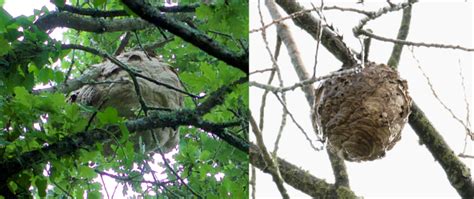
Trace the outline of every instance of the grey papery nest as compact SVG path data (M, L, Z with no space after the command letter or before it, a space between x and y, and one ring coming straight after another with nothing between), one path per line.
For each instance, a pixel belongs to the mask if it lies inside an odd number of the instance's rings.
M103 109L110 106L116 108L119 115L130 119L136 118L136 114L140 108L140 104L132 80L127 72L113 63L108 61L92 66L96 70L100 71L100 75L92 81L96 83L84 86L74 93L77 102ZM117 59L129 66L133 70L138 72L143 75L182 90L182 86L176 73L166 64L162 62L155 57L150 57L151 61L142 51L134 51L120 54ZM141 94L145 102L148 107L174 109L178 109L183 107L183 98L182 94L170 89L141 78L137 78ZM179 131L171 128L158 128L151 131L141 131L131 135L130 139L135 143L135 150L142 148L139 144L140 136L146 152L151 152L156 150L158 145L164 153L172 150L179 143ZM111 154L109 143L105 147L105 154ZM154 132L159 144L153 139L152 134Z
M383 157L387 151L393 148L397 141L401 140L401 132L407 120L410 113L411 99L408 93L407 82L399 77L399 73L386 65L382 64L368 63L361 71L357 73L333 78L326 81L316 90L316 96L315 106L313 110L313 116L314 124L320 126L324 135L328 141L328 149L334 151L340 156L349 161L364 161L377 159Z

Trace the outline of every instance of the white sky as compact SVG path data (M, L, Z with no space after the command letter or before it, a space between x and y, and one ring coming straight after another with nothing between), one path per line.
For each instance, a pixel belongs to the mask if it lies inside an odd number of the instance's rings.
M402 140L382 159L369 162L356 163L346 162L348 169L351 188L357 194L366 198L459 198L458 194L450 184L443 170L424 146L418 144L418 137L407 123L402 133ZM414 5L408 40L462 45L473 49L472 28L473 20L472 16L473 8L472 2L450 3L439 1L428 3L421 2ZM466 81L469 101L472 102L472 54L461 51L426 48L415 48L415 53L423 69L427 73L440 97L462 120L467 116L459 74L459 59ZM462 153L465 133L462 126L435 100L422 74L417 68L409 50L405 48L402 55L399 70L402 77L407 79L411 96L422 109L456 154ZM302 134L289 118L280 145L279 156L307 170L316 177L326 179L329 183L334 183L334 176L325 151L317 152L312 150ZM324 11L327 20L335 26L344 36L344 40L354 49L360 49L359 41L354 38L351 29L357 25L362 16L357 14L337 11ZM273 95L269 94L263 135L269 150L273 150L273 145L281 120L281 106ZM287 93L288 107L308 134L315 140L309 117L309 107L302 91L298 89ZM316 42L303 30L294 26L290 26L305 65L311 75L314 62ZM271 67L270 59L264 47L260 32L250 34L250 71ZM369 28L379 35L395 38L399 27L402 11L388 14L374 21L370 21L365 28ZM257 172L257 198L277 198L281 197L270 175ZM341 64L323 47L319 50L317 75L323 75L339 69ZM299 81L288 58L286 49L283 44L278 63L282 71L285 85L291 85ZM372 40L369 60L381 63L386 63L390 55L393 45ZM251 87L250 107L256 120L259 121L258 114L263 89ZM256 1L250 1L250 29L260 28L260 23ZM267 29L267 37L273 51L276 39L274 27ZM266 84L269 73L252 75L250 80ZM308 196L286 184L292 198L308 198ZM378 1L384 3L372 3L366 0L365 9L374 10L386 5L385 1ZM265 24L271 23L271 18L262 0L261 1ZM356 0L337 4L342 7L351 7ZM473 170L473 160L461 159ZM333 5L335 1L325 0L325 6ZM311 1L316 5L320 5L320 1ZM291 21L286 20L287 25L292 25ZM286 16L283 10L279 10L282 15ZM469 154L474 154L471 148Z

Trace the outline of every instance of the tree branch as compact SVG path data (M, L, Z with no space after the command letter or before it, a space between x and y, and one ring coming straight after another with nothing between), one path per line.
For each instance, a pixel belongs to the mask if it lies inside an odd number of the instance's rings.
M96 18L84 17L80 15L64 12L52 12L48 14L41 16L35 23L41 30L45 31L59 27L64 27L71 28L76 30L92 32L99 33L109 32L124 31L131 31L142 30L148 28L152 28L153 26L147 22L141 19L111 19L111 20L100 18Z
M307 194L315 198L357 198L357 196L349 189L345 187L337 187L333 184L328 183L321 179L315 177L308 172L295 165L292 164L281 158L277 158L278 162L279 170L281 171L281 175L283 179L286 183ZM250 163L264 172L268 173L267 167L259 149L256 145L250 144Z
M248 75L248 68L249 60L246 52L238 54L229 50L227 47L217 42L202 32L192 28L181 22L160 13L160 11L144 1L145 0L123 0L122 2L138 15L142 18L158 27L165 29L202 50L210 55L215 57L224 62L239 69Z
M103 11L95 9L89 8L81 8L65 4L63 7L58 7L59 12L60 11L65 11L76 14L94 17L114 17L125 16L129 16L131 15L124 10L115 10ZM168 6L170 7L161 6L157 8L162 12L174 13L179 12L195 12L195 9L200 6L199 2L194 4L184 5Z
M87 148L91 149L98 141L103 143L114 137L121 138L121 132L118 125L109 125L102 129L95 129L88 131L77 133L58 142L50 145L46 147L28 152L14 158L0 161L0 170L4 171L0 177L0 181L2 185L6 185L7 179L11 177L25 169L31 168L36 165L48 161L50 157L44 154L53 154L58 158L73 154L76 150L83 148ZM249 148L248 142L237 137L225 129L230 126L211 123L202 120L195 110L184 109L175 111L154 113L150 116L128 121L124 124L130 132L142 131L150 129L167 127L174 128L183 125L190 125L208 132L212 133L243 152L247 153Z
M411 109L411 113L409 117L409 123L415 132L419 137L421 142L425 145L444 170L451 184L462 198L474 198L474 184L468 167L461 162L450 148L443 138L432 125L426 117L422 110L418 107L417 103L413 103Z
M351 51L342 40L342 37L336 34L334 30L327 26L322 26L323 28L321 38L321 44L326 48L339 60L343 63L343 68L347 68L355 66L357 63ZM320 21L314 17L309 13L304 13L293 18L293 22L298 26L303 29L307 32L317 41L319 40L319 27ZM276 3L282 7L288 14L290 14L304 10L305 9L294 0L276 0Z
M397 39L400 40L406 40L407 36L408 36L411 18L411 14L412 6L407 6L403 11L403 15L400 27L398 32ZM397 68L403 48L404 44L395 43L393 48L392 53L387 63L387 65L393 68Z
M474 184L469 169L457 157L436 129L432 125L422 111L414 101L411 107L411 113L409 117L409 123L422 142L428 149L436 160L437 160L444 170L451 184L457 191L460 196L464 198L474 198ZM407 38L411 16L411 6L409 6L404 9L402 20L398 34L397 39L402 41ZM392 54L389 60L390 66L394 68L398 67L400 56L403 46L403 44L395 44Z

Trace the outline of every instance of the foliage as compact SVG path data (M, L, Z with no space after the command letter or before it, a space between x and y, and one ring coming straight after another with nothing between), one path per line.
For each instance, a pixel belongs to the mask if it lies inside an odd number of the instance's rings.
M162 159L161 155L144 155L134 150L133 143L127 140L130 133L124 125L126 120L118 116L116 110L110 107L99 110L78 104L67 102L69 94L57 92L32 92L43 87L63 85L66 79L77 78L91 65L105 61L100 57L91 53L78 50L61 50L61 43L72 43L90 47L113 55L126 32L108 32L101 34L70 29L65 33L61 42L51 39L49 35L33 24L36 19L52 12L44 7L31 16L12 17L5 9L0 8L0 116L0 162L20 156L29 151L37 150L57 142L76 133L93 129L104 129L107 125L118 124L123 136L111 138L112 149L117 153L110 157L102 156L103 144L99 143L91 147L83 147L73 155L64 157L55 153L43 154L46 162L34 165L32 169L25 170L8 179L7 186L14 193L23 196L58 198L70 197L77 198L101 198L115 194L151 196L156 195L160 198L172 198L193 196L189 188L206 198L241 198L248 195L248 155L228 144L211 133L190 126L180 126L181 138L178 151L172 155L166 155L168 166ZM204 93L208 94L244 76L243 72L222 62L166 31L158 28L150 28L133 32L126 50L150 44L170 38L175 39L162 47L154 50L157 55L172 66L179 74L188 92L196 94ZM239 52L248 41L248 20L247 1L231 0L233 1L218 1L211 5L202 5L190 13L166 13L171 17L190 20L197 28L235 52ZM218 123L246 120L248 101L248 85L244 84L238 86L225 98L224 102L202 117L208 121ZM91 1L75 0L68 2L61 0L54 0L55 4L60 7L67 4L82 8L102 10L128 10L119 0L95 0ZM245 121L241 124L227 129L228 133L234 134L243 139L247 139ZM187 97L185 100L186 108L192 109L207 98L197 100ZM122 193L115 193L110 188L111 178L115 180ZM163 6L163 1L151 1L157 6ZM95 113L95 120L90 120L91 113ZM137 17L132 15L118 18L132 18ZM190 4L195 2L183 1L179 3ZM188 188L184 186L182 180L186 181ZM176 171L181 179L176 176L172 170Z

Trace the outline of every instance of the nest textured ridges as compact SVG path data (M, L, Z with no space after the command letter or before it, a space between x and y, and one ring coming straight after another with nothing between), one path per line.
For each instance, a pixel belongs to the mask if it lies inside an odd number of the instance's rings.
M359 72L354 74L342 76L330 79L323 83L317 92L319 95L316 100L315 105L314 119L319 120L315 122L322 127L323 134L328 140L328 148L334 151L345 159L351 161L364 161L377 159L383 157L386 151L390 150L401 138L401 131L406 122L410 113L411 99L408 93L407 82L399 77L398 73L387 65L381 64L369 63Z
M135 118L140 106L139 99L135 90L132 79L128 73L115 64L108 61L92 66L99 70L100 74L94 81L101 84L91 84L84 86L75 93L77 102L103 109L110 106L116 108L119 115L128 118ZM182 90L182 86L176 73L166 64L155 57L149 57L144 52L138 51L133 51L121 54L116 58L120 61L124 63L133 70L143 75ZM141 78L137 78L141 94L145 103L149 107L159 108L178 109L183 107L183 98L182 94L170 89ZM159 140L159 145L164 152L168 152L176 146L179 141L178 131L171 128L159 128L152 131L137 132L131 138L135 144L135 149L142 147L138 146L140 136L146 152L155 150L158 146L152 137L153 132Z

